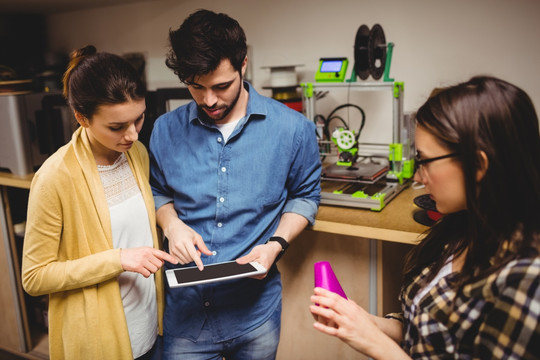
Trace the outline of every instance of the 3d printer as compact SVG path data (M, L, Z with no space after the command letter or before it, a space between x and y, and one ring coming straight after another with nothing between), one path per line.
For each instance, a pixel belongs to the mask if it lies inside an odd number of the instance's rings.
M363 24L359 29L355 41L355 62L351 78L344 82L326 80L313 83L302 83L304 108L307 117L317 125L321 158L323 162L321 203L325 204L363 208L379 211L412 181L414 165L414 116L403 113L403 98L404 86L403 82L396 82L388 76L390 67L392 44L386 44L381 25L376 25L370 30ZM392 141L376 148L370 144L363 144L360 139L366 120L364 109L357 104L349 102L338 106L326 116L315 113L315 103L330 93L335 93L340 89L348 92L357 91L372 92L385 91L392 95L392 129L384 130L392 133ZM343 109L351 109L360 114L361 121L358 129L352 129L338 112ZM356 82L357 76L364 81L371 75L376 81L384 75L384 82ZM320 69L324 68L325 59L321 59ZM327 59L334 62L336 58ZM315 79L321 78L316 75Z

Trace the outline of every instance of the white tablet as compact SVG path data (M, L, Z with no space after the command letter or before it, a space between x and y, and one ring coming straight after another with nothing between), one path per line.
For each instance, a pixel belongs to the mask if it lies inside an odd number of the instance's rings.
M252 276L266 273L268 270L258 263L257 262L253 262L246 264L239 264L234 261L205 265L203 271L199 270L196 266L183 268L166 270L166 275L168 283L171 288L189 286L232 279Z

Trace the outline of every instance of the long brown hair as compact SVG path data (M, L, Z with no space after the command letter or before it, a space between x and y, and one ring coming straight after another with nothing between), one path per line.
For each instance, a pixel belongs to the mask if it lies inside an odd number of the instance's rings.
M510 261L518 258L539 256L538 247L540 243L540 139L538 118L529 96L521 89L505 81L493 77L479 76L468 81L439 91L427 100L417 112L417 123L433 135L452 152L456 152L464 173L467 202L467 210L445 216L429 230L420 244L411 250L406 259L404 271L406 287L425 266L431 266L431 273L426 281L430 281L439 271L447 258L467 250L465 262L457 283L458 287L495 272ZM482 164L480 151L487 155L488 167L482 179L477 181L476 175Z

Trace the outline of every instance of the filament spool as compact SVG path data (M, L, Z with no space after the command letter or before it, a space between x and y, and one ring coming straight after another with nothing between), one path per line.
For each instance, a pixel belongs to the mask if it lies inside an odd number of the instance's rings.
M386 42L384 32L382 28L379 24L375 24L373 28L370 31L368 43L369 70L372 77L377 80L381 78L383 74L385 69L386 57Z
M387 46L384 32L382 26L376 23L371 29L366 25L361 25L357 31L354 47L354 55L355 63L354 68L357 75L360 79L365 80L371 75L376 80L380 79L384 73L385 69L387 54Z
M365 80L370 76L369 63L368 49L369 35L370 33L368 25L361 25L356 34L354 49L355 67L356 74L363 80Z

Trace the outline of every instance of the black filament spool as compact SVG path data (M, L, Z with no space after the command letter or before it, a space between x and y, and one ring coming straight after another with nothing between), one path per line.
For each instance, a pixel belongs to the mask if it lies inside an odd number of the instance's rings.
M369 52L369 45L370 31L367 25L361 25L357 31L355 39L354 49L355 69L356 74L361 78L359 79L365 80L369 77L370 73Z
M379 24L375 24L369 33L368 46L368 53L369 71L372 77L377 80L381 78L383 74L385 69L386 57L386 42L384 32L382 28Z

